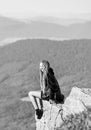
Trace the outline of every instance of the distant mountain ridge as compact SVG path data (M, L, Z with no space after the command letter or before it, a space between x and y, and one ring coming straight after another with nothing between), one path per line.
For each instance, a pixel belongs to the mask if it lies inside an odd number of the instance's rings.
M78 18L61 18L49 16L39 16L41 17L36 17L32 18L32 21L37 21L44 22L57 24L66 26L77 23L84 23L88 21L88 20L82 18L76 19ZM30 22L29 21L31 22L31 18L29 19L27 19L26 22Z
M66 25L57 24L51 21L52 22L45 21L47 20L43 21L39 20L39 21L37 20L26 23L27 22L19 21L17 20L4 17L0 17L0 41L3 40L10 38L20 38L24 37L33 38L46 38L63 39L80 39L89 38L90 40L91 36L91 21L74 23L69 25L64 26Z

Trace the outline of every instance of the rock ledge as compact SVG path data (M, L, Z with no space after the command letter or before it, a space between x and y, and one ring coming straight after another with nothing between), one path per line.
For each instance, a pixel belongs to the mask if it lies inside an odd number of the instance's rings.
M72 129L76 128L76 130L82 130L80 129L87 130L91 130L91 125L90 127L91 121L89 120L88 113L88 106L90 109L91 103L91 93L90 94L87 92L91 92L91 90L90 88L89 90L84 88L81 89L75 86L72 89L70 94L66 99L64 103L65 104L50 104L49 102L45 101L43 101L44 111L43 117L39 120L36 118L36 114L35 116L36 122L36 130L66 130L64 129L69 130L74 130Z

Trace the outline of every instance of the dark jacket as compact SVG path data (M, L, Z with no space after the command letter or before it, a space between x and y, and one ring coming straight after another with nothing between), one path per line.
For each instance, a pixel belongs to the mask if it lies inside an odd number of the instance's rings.
M56 79L52 68L50 68L47 74L47 84L49 88L50 88L55 92L59 90L59 85L57 80Z
M45 100L49 100L50 99L58 101L56 102L61 102L61 101L63 97L61 93L61 91L57 80L56 79L52 68L49 68L47 75L45 77L45 89L44 94L42 91L41 94L41 98Z

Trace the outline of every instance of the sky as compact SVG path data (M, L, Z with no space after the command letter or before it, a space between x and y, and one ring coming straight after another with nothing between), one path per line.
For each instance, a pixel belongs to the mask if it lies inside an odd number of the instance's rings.
M9 17L18 18L22 19L23 18L33 17L40 16L45 16L62 17L67 17L80 16L80 14L85 14L86 17L87 14L91 14L91 0L0 0L0 15L3 15Z

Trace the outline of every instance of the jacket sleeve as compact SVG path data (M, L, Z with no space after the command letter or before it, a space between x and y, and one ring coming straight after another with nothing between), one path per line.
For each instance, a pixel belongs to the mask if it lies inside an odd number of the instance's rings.
M48 86L54 91L58 91L59 89L59 85L57 80L54 74L55 73L50 73L49 71L48 76Z

